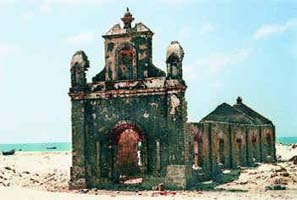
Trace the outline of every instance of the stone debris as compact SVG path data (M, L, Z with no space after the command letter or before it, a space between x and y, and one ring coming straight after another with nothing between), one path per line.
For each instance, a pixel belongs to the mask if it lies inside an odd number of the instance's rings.
M141 178L134 178L136 179L131 179L124 181L124 184L130 185L131 184L138 184L142 183L143 179Z
M152 195L153 197L160 196L160 195L163 196L172 196L176 195L176 192L174 191L159 191L157 192L153 192Z
M218 186L217 188L224 189L234 189L259 191L272 190L296 189L297 189L297 184L296 186L297 178L297 167L293 163L289 162L281 162L283 163L271 164L263 164L258 167L254 168L248 168L242 171L238 179L232 182Z
M297 155L294 156L288 160L291 162L293 162L293 164L297 165Z
M265 187L267 191L268 190L286 190L287 189L286 186L280 185L273 185L271 186L267 186Z
M89 192L89 189L82 189L81 188L80 193L84 193L85 194Z
M12 170L12 168L7 166L3 168L7 170Z

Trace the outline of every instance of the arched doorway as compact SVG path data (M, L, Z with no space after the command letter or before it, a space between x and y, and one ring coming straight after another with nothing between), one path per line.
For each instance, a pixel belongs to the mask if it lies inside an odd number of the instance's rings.
M139 133L132 129L127 129L120 133L117 146L116 159L115 167L119 170L118 171L122 177L135 176L140 173L141 160L139 146L140 148L141 143L141 139Z
M113 154L112 158L113 162L113 181L118 182L124 181L131 178L138 177L143 173L145 168L146 164L145 142L143 138L142 131L134 124L124 122L119 124L112 129L111 134L112 150Z

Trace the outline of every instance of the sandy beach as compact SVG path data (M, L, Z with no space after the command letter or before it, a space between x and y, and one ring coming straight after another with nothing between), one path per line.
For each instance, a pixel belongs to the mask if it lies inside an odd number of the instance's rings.
M65 199L69 200L88 199L159 199L232 199L297 199L297 165L287 161L297 153L297 149L290 146L277 144L277 155L280 161L276 164L261 164L257 167L253 168L245 168L241 170L241 174L237 180L217 186L218 191L179 191L162 195L155 191L138 191L130 192L116 191L98 190L94 189L90 190L76 190L72 191L68 190L69 170L71 163L71 152L18 152L12 156L0 156L0 199L9 200L33 200L37 199L42 200L53 200ZM267 190L267 186L274 186L279 184L287 190ZM221 192L219 189L225 189ZM225 173L229 173L227 169Z

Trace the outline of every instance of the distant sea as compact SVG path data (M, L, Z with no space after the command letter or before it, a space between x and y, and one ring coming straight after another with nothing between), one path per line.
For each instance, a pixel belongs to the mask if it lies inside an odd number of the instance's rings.
M58 143L33 143L15 144L0 144L0 151L8 151L14 149L17 151L32 152L41 152L60 151L70 151L71 149L71 143L69 142L60 142Z
M71 151L71 143L69 142L62 142L58 143L35 143L15 144L0 144L0 151L8 151L14 149L17 151L32 152L45 152L64 151ZM277 143L288 144L297 144L297 137L281 137L277 138Z
M276 138L276 142L278 143L285 144L297 144L297 137L278 137L280 138Z

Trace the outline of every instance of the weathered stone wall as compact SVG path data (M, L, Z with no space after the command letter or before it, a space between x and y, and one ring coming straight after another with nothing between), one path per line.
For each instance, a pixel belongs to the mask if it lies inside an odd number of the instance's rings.
M240 166L247 166L247 146L246 141L247 131L247 127L243 125L235 125L231 126L231 136L232 162L232 167L235 168L236 168Z
M246 166L254 166L255 162L271 162L275 161L275 138L274 127L271 125L260 126L254 125L244 125L227 123L213 122L203 122L199 123L188 123L188 130L191 134L192 140L189 144L190 149L189 154L189 159L193 164L192 173L196 180L192 180L192 182L202 181L200 179L210 178L217 175L223 169L230 168L234 168ZM195 164L195 143L198 143L198 168ZM200 169L201 166L204 175L203 177L196 175ZM267 135L271 134L271 143L267 139Z
M212 122L186 123L187 118L186 103L183 90L171 90L167 92L162 91L145 95L129 94L119 94L115 91L107 96L100 93L86 94L84 100L75 100L81 97L79 91L78 96L73 96L72 105L73 151L73 166L71 172L73 188L87 184L90 188L116 180L117 172L115 167L116 159L117 145L112 142L112 130L121 123L133 124L140 129L143 136L142 159L141 174L159 177L166 177L166 184L184 187L190 182L205 180L215 176L226 168L236 168L240 166L253 166L257 161L270 162L275 161L275 131L272 125L259 126ZM197 160L195 160L195 150L198 146ZM169 79L168 88L173 83ZM150 87L157 87L158 84Z
M85 105L83 100L74 100L76 101L72 101L72 117L71 115L72 123L72 161L71 174L70 187L71 189L82 188L86 187L85 172L85 124L86 126L85 119Z
M267 126L262 126L260 127L261 135L261 152L262 162L273 162L276 160L275 155L275 133L274 126L272 125L265 125Z
M212 144L211 146L212 150L212 159L211 157L212 163L212 171L213 175L220 173L220 169L223 168L228 168L231 166L230 163L231 158L230 141L230 136L229 125L224 123L217 124L212 122L211 127L211 134L212 140L211 138Z
M186 106L183 92L179 92L170 94L156 95L134 96L122 98L121 97L106 99L88 99L83 101L73 100L73 109L72 113L73 129L73 148L85 163L86 175L87 182L89 187L93 187L107 181L112 181L115 177L115 159L116 145L112 144L111 132L114 127L121 123L129 123L139 127L143 135L144 141L143 153L142 157L144 166L142 172L143 174L156 176L166 176L167 165L176 165L185 166L184 130ZM85 129L85 138L77 138L75 135L77 128L81 132L82 137ZM159 149L157 152L157 140Z
M210 129L210 123L189 123L188 126L192 136L192 141L193 142L189 143L190 149L189 157L192 162L191 165L193 165L193 173L197 173L195 172L200 169L197 167L201 167L204 172L204 176L210 178L212 175L212 169L211 154L211 150ZM195 156L194 147L196 141L198 144L198 166L194 166L195 160L194 162Z
M174 186L180 188L185 188L187 184L187 180L185 176L186 172L186 166L184 165L168 165L167 170L167 175L165 180L166 182L166 184Z
M250 126L248 129L247 139L248 150L248 154L247 161L249 166L253 166L255 163L256 162L261 162L261 143L260 139L261 139L259 127L257 126Z
M184 172L178 174L183 174L180 178L186 183L190 175L188 155L190 150L186 144L189 140L185 133L187 118L187 108L185 98L186 85L182 79L182 74L180 74L179 79L169 79L163 71L155 67L152 63L152 37L153 33L140 24L137 24L134 29L122 30L116 25L111 30L121 31L115 35L111 32L103 36L105 40L105 68L93 78L93 83L86 83L78 90L69 89L73 104L77 101L83 102L84 112L83 117L79 117L75 114L78 108L74 107L72 113L73 121L82 121L81 128L83 127L85 137L81 140L73 137L74 148L75 150L80 143L84 144L84 149L79 152L84 161L84 175L88 187L95 187L108 182L117 181L120 175L116 165L117 161L118 144L113 141L115 136L113 131L119 126L132 126L137 129L136 133L140 132L142 138L140 150L141 163L140 170L141 176L146 175L158 177L165 177L169 185L175 178L175 174L166 172L178 165ZM124 57L119 60L119 52L123 53ZM128 60L128 64L118 64ZM135 31L140 28L148 31ZM181 69L182 56L179 60ZM85 72L83 76L85 81Z
M148 166L147 167L147 171L149 174L156 173L155 169L156 155L155 140L158 139L161 141L161 149L163 146L163 142L166 138L167 133L161 128L160 131L157 127L159 124L153 122L154 119L162 115L166 114L165 108L166 98L165 96L153 97L146 97L120 98L105 100L93 100L89 103L93 105L91 113L92 117L91 122L94 126L92 133L88 133L88 137L92 137L93 134L95 138L90 138L90 143L97 141L101 144L101 155L97 155L101 158L102 165L98 166L95 166L90 163L90 167L95 170L100 168L102 172L99 176L104 177L112 178L113 168L111 159L114 155L111 155L113 150L110 146L112 142L111 139L111 130L120 122L126 122L134 124L140 128L143 132L144 138L147 142L147 152L150 152L147 159ZM87 150L87 154L98 154L93 147ZM161 119L158 121L163 124L167 123Z

